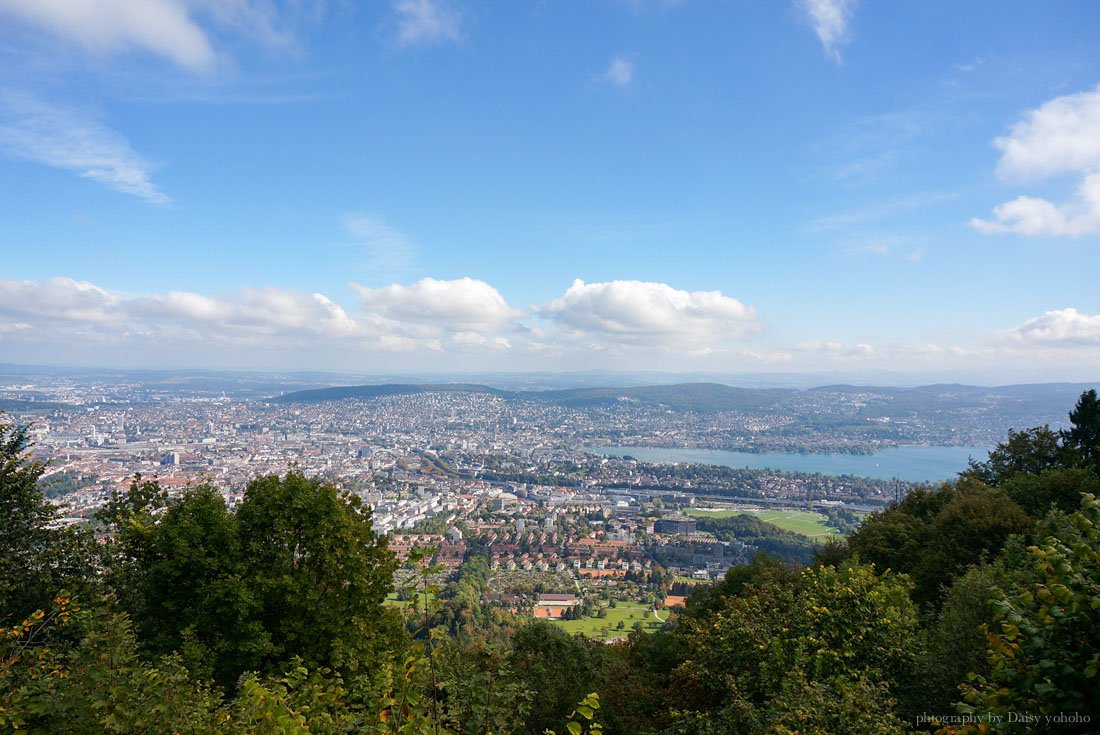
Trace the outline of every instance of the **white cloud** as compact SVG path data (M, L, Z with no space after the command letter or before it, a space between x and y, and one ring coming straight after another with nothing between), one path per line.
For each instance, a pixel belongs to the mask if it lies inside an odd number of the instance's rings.
M0 13L12 16L62 38L74 42L93 52L108 55L136 48L162 56L183 67L196 71L209 70L215 65L216 55L206 34L191 18L185 3L179 0L0 0Z
M0 280L0 330L7 331L17 328L36 340L119 341L142 339L177 347L181 341L208 345L239 346L269 345L273 347L311 343L335 343L346 339L383 348L381 341L386 325L372 318L354 319L325 295L296 292L273 287L243 288L235 294L215 297L180 291L127 298L90 283L57 276L47 281L20 281Z
M275 48L290 48L296 45L295 36L285 27L289 22L288 16L306 13L319 17L324 14L324 2L303 2L293 0L281 7L271 0L183 0L189 5L206 15L218 27L232 30L248 37L264 45Z
M398 17L397 38L399 44L405 46L409 45L432 44L458 41L461 37L461 17L457 10L446 0L397 0L393 4L393 8Z
M375 215L352 213L344 216L342 221L345 231L361 243L367 257L368 267L386 273L391 273L403 270L411 265L415 258L416 249L404 233L388 224L384 219Z
M124 319L119 298L91 283L63 277L56 277L46 281L19 281L0 279L0 322L7 323L77 322L104 325L121 323Z
M587 284L578 278L567 291L548 305L544 312L562 325L579 333L595 335L601 339L622 344L661 345L667 346L684 345L696 346L725 342L742 335L756 326L754 309L718 291L682 291L663 283L632 281L616 281Z
M267 286L242 288L230 294L211 295L179 290L126 297L85 281L59 277L44 281L0 280L0 331L7 344L73 346L73 350L111 344L115 350L139 349L149 354L165 351L186 355L186 361L219 353L212 363L242 351L281 351L296 355L337 355L344 360L377 352L440 352L474 356L511 350L512 342L500 333L507 330L522 336L514 320L523 314L510 308L492 286L476 280L437 281L426 279L413 285L372 289L355 288L365 309L353 314L326 295Z
M617 57L612 60L602 76L602 80L619 87L628 87L633 83L635 70L633 62L627 59L621 57Z
M297 292L271 287L251 288L245 287L233 296L216 299L194 293L173 291L165 295L153 295L128 301L127 312L134 317L158 323L200 327L215 326L233 333L267 335L309 334L337 337L367 336L371 331L366 325L351 319L342 308L322 294Z
M451 336L450 342L453 346L478 348L482 349L505 350L512 348L509 340L503 337L488 338L480 333L474 332L457 332Z
M1072 308L1048 311L1036 317L1029 319L1006 333L1008 340L1019 344L1057 347L1062 346L1100 345L1100 315L1083 314Z
M797 351L836 353L843 351L844 347L842 343L836 341L820 340L812 340L797 345L793 348Z
M1056 98L1027 113L1012 128L1010 134L996 139L995 146L1003 153L997 171L1002 177L1026 180L1037 180L1060 174L1100 170L1100 87L1093 91L1074 94Z
M352 288L358 293L362 307L369 312L400 322L411 322L460 331L481 332L508 329L523 313L511 307L494 287L483 281L466 277L453 280L440 280L425 278L408 286L394 284L380 288L370 288L352 283Z
M840 63L841 59L840 48L851 39L850 24L859 0L796 0L796 4L817 35L827 56Z
M242 35L267 46L286 49L295 45L295 36L284 27L288 16L303 15L312 4L314 14L320 14L323 3L280 2L276 0L0 0L0 16L7 16L78 46L87 52L102 56L110 56L136 50L159 56L188 71L202 73L212 72L219 62L212 35L200 22L200 17L208 26Z
M10 155L72 172L124 193L131 194L154 204L166 204L171 200L155 186L150 179L149 166L117 132L77 112L45 105L25 95L9 94L0 95L0 146Z
M992 220L973 218L970 226L985 234L1012 232L1028 236L1047 235L1075 237L1100 232L1100 87L1093 91L1058 97L1025 114L1013 127L1009 135L996 139L995 145L1002 153L997 169L999 176L1007 180L1035 181L1066 174L1082 176L1074 201L1062 205L1034 196L1021 196L994 208Z
M820 340L814 340L798 344L791 348L794 352L814 354L840 358L863 359L877 356L878 352L874 347L865 343L858 343L850 347L838 341Z
M1100 173L1093 173L1084 177L1078 189L1076 201L1060 205L1041 198L1022 196L994 207L992 220L973 218L970 223L973 228L984 234L1005 233L1010 232L1031 236L1046 235L1076 237L1100 232Z

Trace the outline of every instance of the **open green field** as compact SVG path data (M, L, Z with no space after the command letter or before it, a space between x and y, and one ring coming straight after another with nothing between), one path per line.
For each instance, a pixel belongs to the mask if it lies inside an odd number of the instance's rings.
M827 519L823 514L811 511L763 509L727 510L709 510L692 508L685 511L688 516L699 518L707 517L714 518L727 518L739 515L750 515L783 529L815 538L839 535L836 530L825 525Z
M397 608L403 610L415 601L417 611L422 610L424 606L424 601L425 595L430 603L435 599L435 594L429 592L427 595L423 593L414 593L413 599L407 600L400 600L397 592L390 592L385 599L383 603L384 605Z
M655 614L652 608L630 604L618 603L616 608L607 608L607 618L590 617L580 620L554 621L554 623L570 634L579 634L598 639L609 639L628 635L636 622L642 622L645 630L651 632L660 628L662 622L669 614L666 610ZM624 625L620 631L617 626L621 620Z

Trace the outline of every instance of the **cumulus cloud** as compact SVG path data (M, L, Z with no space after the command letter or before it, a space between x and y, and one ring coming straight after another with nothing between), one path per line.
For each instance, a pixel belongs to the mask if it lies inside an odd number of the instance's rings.
M983 234L1006 233L1010 232L1031 236L1046 235L1076 237L1100 232L1100 173L1093 173L1084 177L1077 191L1076 201L1066 204L1057 204L1045 199L1028 196L1022 196L994 207L992 220L972 219L971 226Z
M1095 90L1056 98L1027 113L1013 126L1009 135L997 138L994 145L1003 153L997 171L1002 177L1036 181L1058 174L1100 170L1100 86Z
M985 234L1012 232L1028 236L1047 235L1075 237L1100 232L1100 86L1095 90L1056 98L1027 113L1012 128L1009 135L997 138L993 144L1002 152L997 169L999 176L1005 180L1036 181L1067 174L1081 176L1075 200L1064 204L1057 204L1046 199L1030 196L1021 196L994 208L992 220L971 219L971 227Z
M166 204L171 200L151 182L149 164L134 151L124 137L108 127L75 111L44 104L28 96L9 93L0 95L0 147L9 155L72 172L105 185L117 191L133 195L153 204Z
M125 320L120 299L94 284L65 277L56 277L45 281L20 281L0 279L0 320L7 324L18 323L22 324L48 322L77 322L104 325L121 323Z
M458 41L461 37L461 17L457 10L446 0L397 0L393 4L393 9L397 16L397 41L401 46L444 43Z
M92 283L56 276L46 281L24 281L0 280L0 324L22 324L48 331L60 326L74 329L140 333L200 330L212 336L268 336L277 338L298 335L316 335L332 337L377 337L377 324L368 319L355 320L329 298L319 293L301 293L273 287L243 288L235 294L216 297L181 291L135 297L122 297Z
M508 329L523 313L511 307L494 287L483 281L467 277L453 280L440 280L425 278L408 286L394 284L380 288L370 288L352 283L352 288L358 293L361 306L367 311L395 321L431 325L455 331L481 332Z
M514 346L506 334L525 335L515 321L523 313L510 307L492 286L470 278L447 281L425 279L409 286L398 285L377 289L356 288L361 308L351 312L326 295L271 286L243 287L232 293L212 295L180 290L134 296L122 295L85 281L58 277L43 281L0 279L0 334L7 344L71 346L74 350L109 344L118 350L138 349L153 353L195 350L188 359L217 350L230 358L239 351L287 351L291 354L335 354L344 357L393 352L440 352L469 356L509 351Z
M1056 347L1089 346L1100 346L1100 315L1082 314L1072 307L1058 310L1052 310L1030 319L1008 331L1006 336L1012 342L1024 345L1032 345Z
M627 59L621 57L617 57L612 60L607 68L602 75L602 80L619 87L628 87L633 83L635 70L633 62Z
M507 326L520 313L510 309L492 288L480 281L424 282L396 291L384 289L363 299L380 307L352 315L328 296L267 286L242 288L233 293L213 296L184 290L125 297L86 281L58 277L45 281L19 281L0 279L0 334L22 336L38 341L59 340L76 343L144 340L143 344L162 344L176 349L184 343L200 347L309 348L391 351L439 350L452 349L462 352L490 352L511 348L511 343L492 329ZM419 309L414 303L417 296L432 303Z
M851 40L850 24L859 0L796 0L796 6L815 32L827 56L839 63L841 59L840 48Z
M702 291L690 292L676 289L666 284L625 280L588 284L578 278L567 291L548 305L543 312L563 326L578 333L594 335L614 343L648 345L702 345L725 342L740 336L756 327L755 309L717 291Z
M199 327L214 326L233 332L266 335L310 334L337 337L369 336L370 332L367 326L350 318L344 310L323 294L294 292L273 287L249 288L245 287L233 296L217 299L194 293L174 291L164 295L153 295L128 301L127 310L132 316L153 322Z

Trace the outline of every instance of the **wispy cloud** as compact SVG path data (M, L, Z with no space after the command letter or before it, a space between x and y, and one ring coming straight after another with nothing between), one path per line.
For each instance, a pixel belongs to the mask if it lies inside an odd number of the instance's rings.
M194 71L208 71L215 65L216 55L209 38L191 16L185 3L174 0L0 0L0 14L15 18L66 40L74 42L93 53L108 55L133 49L140 49L166 58L178 65Z
M366 256L367 266L383 275L393 275L411 266L416 258L416 248L405 233L387 223L383 218L373 214L351 213L342 217L342 223L346 232L356 240Z
M1002 153L997 169L999 177L1006 180L1036 181L1067 174L1081 176L1075 200L1062 205L1034 196L1021 196L995 207L991 221L975 217L970 223L973 228L986 234L1011 232L1030 236L1047 235L1072 237L1100 233L1100 85L1095 90L1056 98L1027 113L1012 128L1010 134L996 139L993 143Z
M885 237L876 237L850 247L845 250L846 253L857 256L873 256L884 259L898 259L912 263L921 263L927 254L924 246L914 245L915 238L902 236L887 236Z
M323 15L324 2L301 3L296 0L0 0L0 18L10 19L66 41L94 55L108 56L137 51L158 56L190 72L211 73L224 60L215 45L219 35L213 31L233 34L271 48L295 50L298 41L291 29L301 17Z
M614 57L601 76L601 79L616 86L625 88L631 85L634 81L635 69L633 62L623 57Z
M118 191L136 196L150 203L161 205L169 203L171 199L153 184L148 163L134 151L122 135L88 116L73 110L46 105L26 95L11 93L0 94L0 148L10 155L68 171L98 182Z
M829 180L853 187L861 187L876 183L893 172L902 164L913 158L916 143L944 125L944 117L937 109L914 107L885 113L858 117L847 122L838 129L811 146L824 164L824 172Z
M397 30L397 41L401 46L437 44L461 40L461 15L457 9L446 0L397 0L393 4L393 10L398 15Z
M796 6L813 29L822 45L826 55L838 63L842 61L840 48L851 40L850 24L859 0L796 0Z
M925 210L945 202L960 198L961 192L955 191L930 191L916 193L870 204L860 208L818 217L808 222L805 229L809 232L815 233L845 230L857 226L888 219L916 211Z

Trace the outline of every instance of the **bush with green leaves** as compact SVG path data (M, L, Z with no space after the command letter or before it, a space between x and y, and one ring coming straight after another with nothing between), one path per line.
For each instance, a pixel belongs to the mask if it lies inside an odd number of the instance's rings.
M965 688L965 703L959 706L963 713L994 713L1005 719L1004 732L1028 732L1026 724L1008 722L1010 712L1046 717L1086 715L1094 719L1083 723L1059 723L1058 732L1095 732L1100 711L1100 501L1093 495L1084 495L1080 510L1069 517L1069 523L1056 524L1054 532L1029 549L1031 563L1028 577L1003 592L994 602L995 622L987 627L989 674L973 676L973 682Z

